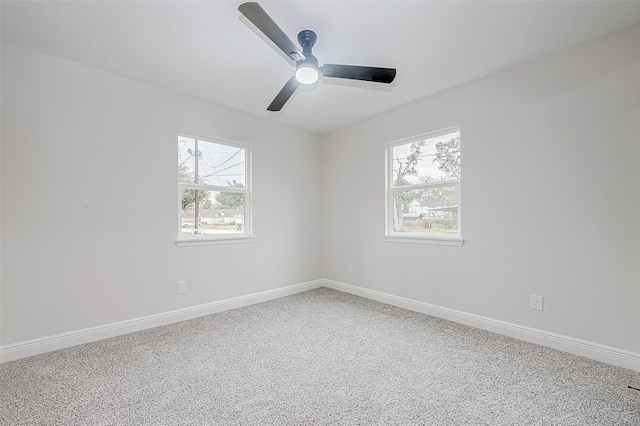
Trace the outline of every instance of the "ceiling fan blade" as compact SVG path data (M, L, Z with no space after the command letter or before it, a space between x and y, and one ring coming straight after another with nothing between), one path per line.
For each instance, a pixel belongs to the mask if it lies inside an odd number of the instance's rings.
M238 10L266 36L290 58L296 61L306 58L297 46L279 27L261 7L258 3L252 2L247 2L239 6Z
M396 69L392 68L384 68L348 65L328 64L324 64L322 68L322 75L328 77L361 80L382 83L391 83L394 79L396 75Z
M285 104L288 100L294 93L300 84L294 76L292 76L285 85L280 91L266 110L271 111L280 111Z

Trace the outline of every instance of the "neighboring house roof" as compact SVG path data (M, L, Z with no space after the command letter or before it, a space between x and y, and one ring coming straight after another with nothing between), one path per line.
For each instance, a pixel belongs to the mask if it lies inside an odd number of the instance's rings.
M444 202L443 200L439 198L435 198L431 196L427 196L427 197L419 199L414 199L416 200L412 201L411 205L415 205L418 204L423 207L433 208L435 207L439 207L443 206Z

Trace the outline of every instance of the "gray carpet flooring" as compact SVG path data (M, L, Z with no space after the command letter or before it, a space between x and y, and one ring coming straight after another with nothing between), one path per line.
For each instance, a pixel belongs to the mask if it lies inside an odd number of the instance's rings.
M629 384L640 383L640 373L602 363L325 288L321 288L280 299L6 363L0 365L0 424L8 425L452 425L640 425L640 397L626 388Z

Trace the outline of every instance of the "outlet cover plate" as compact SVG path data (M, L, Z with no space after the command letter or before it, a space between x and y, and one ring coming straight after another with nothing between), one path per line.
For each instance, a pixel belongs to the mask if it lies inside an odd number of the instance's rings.
M177 286L177 293L180 294L185 293L186 291L186 281L178 281Z
M530 309L534 310L543 311L543 296L534 295L530 295Z

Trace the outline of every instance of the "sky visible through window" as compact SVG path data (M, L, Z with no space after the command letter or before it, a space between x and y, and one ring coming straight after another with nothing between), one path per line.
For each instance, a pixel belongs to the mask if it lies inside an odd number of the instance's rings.
M196 140L188 137L179 137L178 149L179 153L178 159L179 165L186 173L181 173L180 178L183 182L186 179L195 178L196 170L196 158L198 158L197 170L198 174L197 183L210 185L227 186L234 182L245 186L245 149L237 147L199 140L197 142L197 154L196 150Z
M456 131L448 134L426 139L425 145L422 149L422 153L416 166L417 175L408 175L404 177L409 184L416 184L423 183L425 178L429 177L432 180L441 180L447 178L445 173L439 169L439 165L438 161L434 161L436 158L436 144L440 142L446 142L457 136L460 133ZM397 171L399 164L398 159L405 164L408 156L412 153L410 150L411 144L404 144L393 147L393 158L394 176L397 176Z

